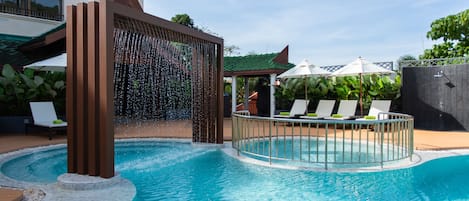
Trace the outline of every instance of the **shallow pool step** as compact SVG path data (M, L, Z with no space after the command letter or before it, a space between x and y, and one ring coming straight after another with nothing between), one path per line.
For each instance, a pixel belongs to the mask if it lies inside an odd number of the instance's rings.
M20 190L14 190L10 189L0 188L0 201L21 201L23 198L23 192Z

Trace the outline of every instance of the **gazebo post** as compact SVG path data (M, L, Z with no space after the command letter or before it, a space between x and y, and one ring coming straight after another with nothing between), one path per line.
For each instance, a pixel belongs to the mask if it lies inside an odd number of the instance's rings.
M273 73L275 74L270 74L270 117L272 118L274 116L275 112L275 96L274 98L275 90L275 83L277 74Z
M244 97L244 108L245 110L249 110L249 81L248 83L249 78L247 76L245 77L244 78L244 90L245 88Z
M238 76L234 75L232 77L232 91L231 89L232 95L232 112L236 112L236 96L237 80L236 82L237 77Z

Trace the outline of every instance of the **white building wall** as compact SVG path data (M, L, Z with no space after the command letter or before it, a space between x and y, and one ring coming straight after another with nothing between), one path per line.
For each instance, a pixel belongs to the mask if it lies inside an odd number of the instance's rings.
M63 22L43 19L25 16L9 14L4 13L0 13L0 34L3 34L19 36L33 37L38 36L56 27L65 21L66 17L66 7L69 5L75 5L81 2L91 2L88 0L63 0L63 12L64 20ZM143 9L143 0L139 0L139 1Z
M19 36L34 37L46 32L60 25L63 22L56 21L37 18L17 15L8 14L4 13L0 13L0 33L3 34Z
M63 0L64 9L63 7L64 15L64 19L66 15L66 7L69 5L75 5L81 2L84 2L95 1L99 2L99 0ZM144 2L144 0L138 0L142 8L143 8Z

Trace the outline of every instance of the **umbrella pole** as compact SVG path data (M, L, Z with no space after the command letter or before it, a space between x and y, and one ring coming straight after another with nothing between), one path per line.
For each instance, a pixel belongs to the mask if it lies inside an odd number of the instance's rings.
M360 115L363 116L363 104L362 97L363 99L362 94L362 75L360 72L359 76L360 82L359 81L360 85L359 99L361 100L359 100L360 108Z

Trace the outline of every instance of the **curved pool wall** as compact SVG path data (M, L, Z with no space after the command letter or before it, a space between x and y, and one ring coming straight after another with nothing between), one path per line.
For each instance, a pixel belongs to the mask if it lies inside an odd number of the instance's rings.
M292 165L311 166L321 165L324 169L342 167L348 168L352 166L356 167L383 166L389 163L405 160L412 160L413 154L413 118L409 115L394 113L380 113L377 120L337 120L333 119L323 120L311 119L271 118L254 116L244 113L234 113L232 117L233 137L233 146L240 154L244 154L273 163L280 161L286 161Z
M45 153L49 152L53 150L60 150L64 157L62 157L63 161L55 161L61 163L65 163L64 168L66 172L66 145L64 144L58 144L56 145L50 145L38 147L31 148L27 148L19 150L6 153L0 154L0 184L11 187L20 188L26 189L35 187L38 185L42 185L45 183L30 179L36 177L33 175L27 175L24 180L22 179L17 179L8 176L3 173L4 165L7 163L13 163L13 161L21 161L20 157L28 157L32 159L39 158L48 158L44 156L34 157L35 154L46 152ZM14 166L14 168L7 168L10 169L14 169L13 174L17 173L19 167L25 168L27 172L28 171L35 172L31 168L27 168L24 164L18 164L18 166ZM56 181L57 177L56 175L53 176L55 177L52 182ZM47 177L42 179L51 180ZM33 163L38 164L38 160ZM53 155L58 156L55 152Z
M221 149L210 149L194 146L188 141L171 141L156 139L120 140L116 144L116 168L121 176L132 181L137 188L137 195L133 200L426 200L446 200L469 199L467 192L469 176L469 156L457 156L461 154L468 154L469 150L458 150L417 152L422 161L409 167L384 171L360 172L313 171L301 169L279 169L274 166L262 166L241 162L236 158L258 162L263 162L242 156L237 157L237 151L228 147ZM31 164L36 164L38 160L44 160L48 154L58 158L66 148L62 144L44 147L27 149L0 155L0 168L3 169L5 162L12 161L16 157L29 157ZM65 161L51 163L51 167L40 166L45 172L34 172L41 175L62 174L52 167ZM42 182L33 183L22 181L32 187L48 188L49 184ZM0 181L1 185L11 185L1 176ZM443 156L456 156L445 158L435 159ZM109 194L100 194L108 199Z

